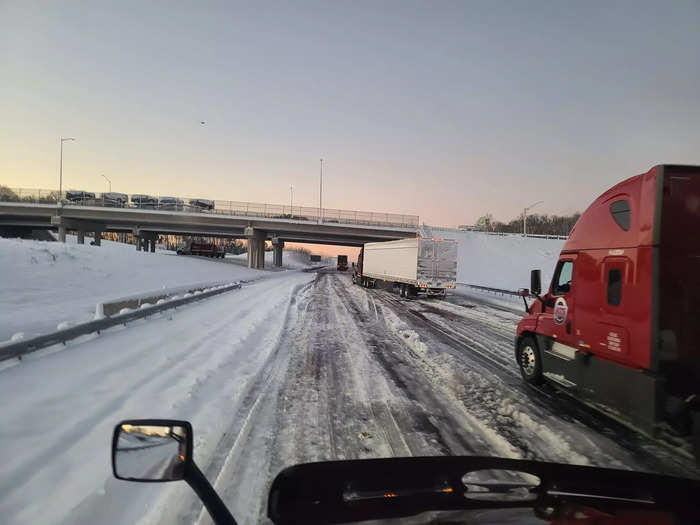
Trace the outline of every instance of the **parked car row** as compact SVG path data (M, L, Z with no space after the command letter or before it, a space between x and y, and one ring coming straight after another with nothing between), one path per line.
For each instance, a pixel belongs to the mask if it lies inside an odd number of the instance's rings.
M129 205L129 197L126 193L110 192L103 193L98 196L94 193L80 190L72 190L65 193L66 200L72 203L86 205L114 207L130 207L148 209L153 209L175 211L212 211L215 206L213 200L205 199L190 199L187 203L182 199L174 197L156 197L144 194L132 194Z

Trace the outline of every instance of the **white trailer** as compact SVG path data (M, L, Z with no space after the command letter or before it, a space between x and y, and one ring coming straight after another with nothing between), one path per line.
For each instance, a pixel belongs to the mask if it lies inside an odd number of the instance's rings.
M401 296L410 297L420 293L436 296L444 296L447 289L455 288L457 264L457 242L453 240L418 238L409 238L400 240L365 244L360 254L353 276L353 282L368 287L375 287L379 280L399 288Z

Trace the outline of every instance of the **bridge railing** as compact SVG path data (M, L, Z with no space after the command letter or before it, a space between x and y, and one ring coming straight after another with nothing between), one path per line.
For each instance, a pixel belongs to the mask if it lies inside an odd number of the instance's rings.
M246 202L138 194L125 194L113 192L100 193L63 191L62 206L96 206L195 213L293 220L328 223L417 228L419 224L419 216L411 215L358 211L311 207ZM53 190L16 188L0 186L0 202L22 202L42 204L57 204L58 191Z

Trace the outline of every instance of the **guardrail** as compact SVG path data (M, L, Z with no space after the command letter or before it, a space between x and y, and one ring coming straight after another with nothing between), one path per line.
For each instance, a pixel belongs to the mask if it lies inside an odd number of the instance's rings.
M468 284L458 283L471 288L498 294L503 295L507 295L512 296L521 297L520 293L516 291L506 290L502 289L483 286L479 285Z
M124 194L113 192L100 193L88 192L63 192L61 201L63 206L93 206L115 208L123 208L178 212L202 213L235 216L267 218L314 222L376 226L392 226L408 228L417 228L419 224L419 216L409 215L324 208L270 204L196 198L153 196L141 194ZM59 192L50 190L0 187L0 202L21 202L41 204L57 204Z
M0 347L0 361L15 358L20 358L24 355L56 344L63 343L81 336L100 331L116 325L125 324L131 321L143 318L162 311L227 292L241 287L241 283L234 283L218 287L199 293L195 292L192 296L171 300L139 309L131 312L94 320L48 334L35 337L31 339L11 343Z

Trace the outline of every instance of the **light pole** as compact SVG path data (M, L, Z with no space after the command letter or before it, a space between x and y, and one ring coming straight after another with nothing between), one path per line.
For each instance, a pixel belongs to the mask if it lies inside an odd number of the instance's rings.
M111 194L111 180L108 178L103 174L100 175L108 182L109 186L109 191Z
M320 161L320 183L319 204L319 223L321 223L323 219L322 214L323 209L322 206L322 195L323 173L323 158L321 158Z
M290 185L290 215L293 215L293 187L294 186Z
M527 212L531 209L535 207L537 205L543 203L543 201L537 201L531 205L525 208L524 207L523 216L523 236L527 235L526 234L526 222Z
M60 137L60 157L59 180L59 193L57 201L57 207L60 207L60 203L62 198L62 165L63 143L66 141L75 141L75 138L66 137L68 138Z

